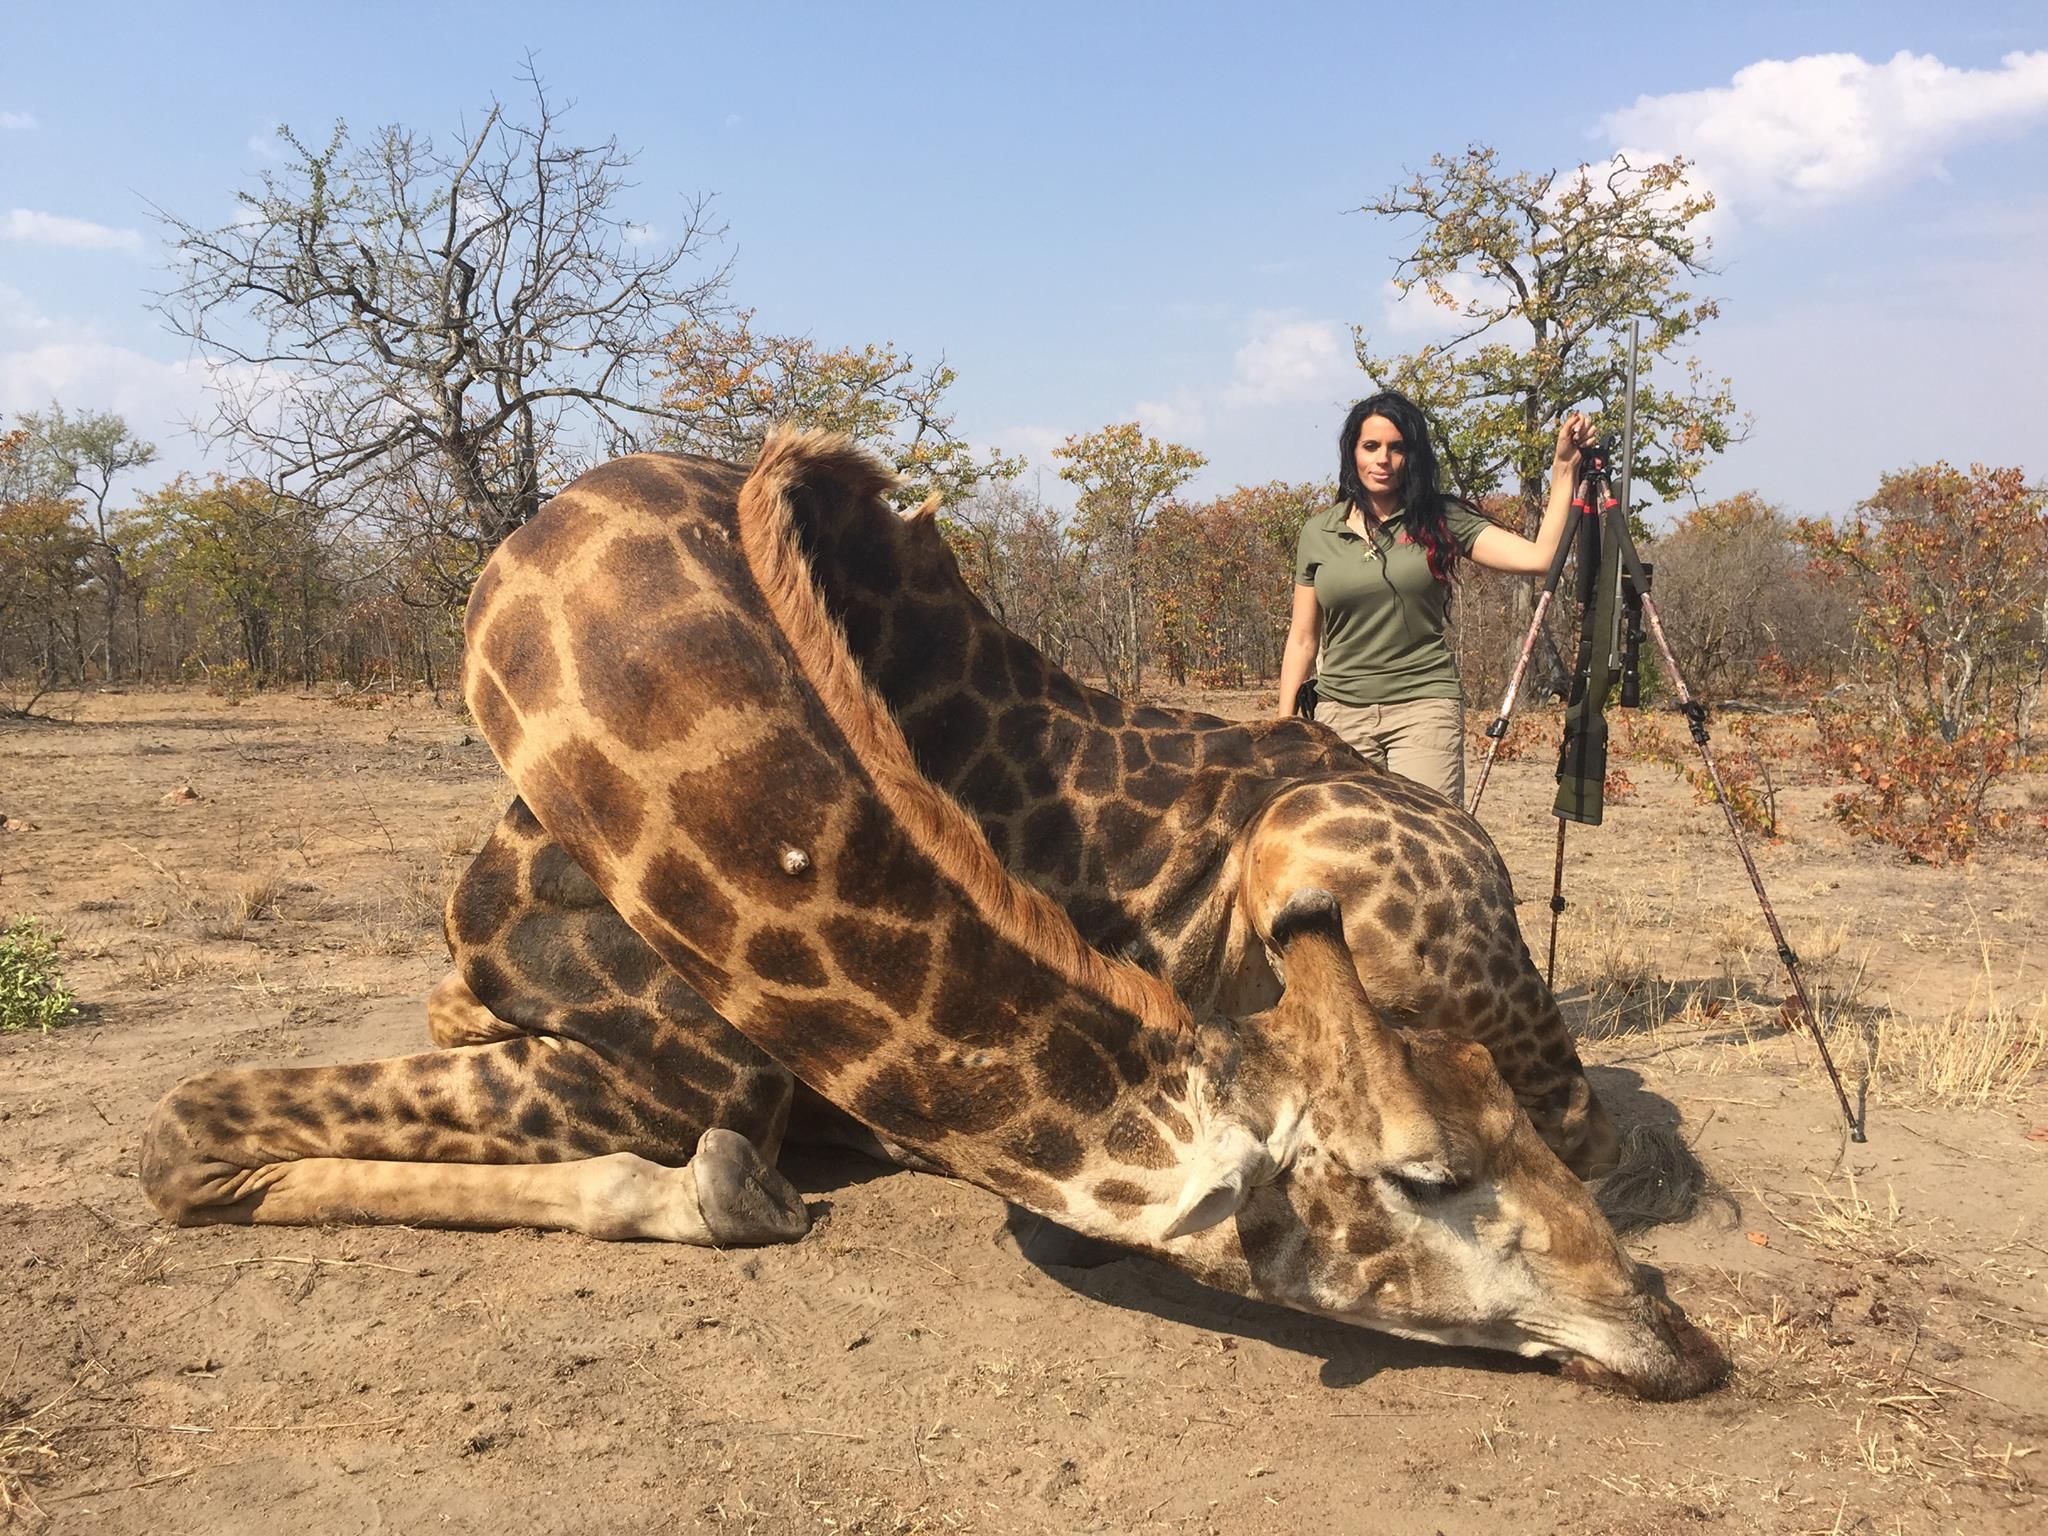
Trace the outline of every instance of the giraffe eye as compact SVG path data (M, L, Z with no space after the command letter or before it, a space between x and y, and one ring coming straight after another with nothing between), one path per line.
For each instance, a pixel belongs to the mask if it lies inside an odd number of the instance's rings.
M1469 1181L1459 1177L1448 1169L1431 1169L1431 1173L1441 1175L1437 1177L1428 1177L1417 1171L1383 1170L1379 1175L1385 1183L1411 1203L1419 1205L1429 1205L1445 1199L1463 1190Z

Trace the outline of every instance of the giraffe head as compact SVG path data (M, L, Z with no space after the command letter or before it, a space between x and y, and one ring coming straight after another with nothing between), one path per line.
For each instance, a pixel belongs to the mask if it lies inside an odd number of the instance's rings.
M1164 1232L1170 1244L1218 1254L1226 1283L1313 1312L1395 1334L1562 1361L1569 1374L1655 1400L1690 1396L1718 1384L1727 1367L1717 1347L1648 1286L1583 1185L1539 1137L1482 1046L1432 1031L1396 1032L1376 1016L1356 976L1334 896L1310 890L1288 900L1272 926L1286 972L1282 1000L1266 1014L1203 1026L1200 1053L1213 1106L1203 1150Z

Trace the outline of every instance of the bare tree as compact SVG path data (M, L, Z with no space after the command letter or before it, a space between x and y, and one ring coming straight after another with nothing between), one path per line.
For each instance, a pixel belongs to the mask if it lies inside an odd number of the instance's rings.
M664 243L621 211L632 157L612 138L590 147L562 143L559 112L530 68L531 120L518 122L499 102L449 152L409 127L383 127L365 144L352 143L343 124L317 152L280 127L298 161L239 196L241 217L212 229L160 212L175 248L178 283L159 308L211 361L218 390L216 433L244 449L247 466L283 494L326 511L394 520L432 541L465 549L457 591L494 546L536 513L551 487L585 459L629 441L629 422L660 409L648 396L649 375L677 326L721 314L728 270L702 261L719 236L701 199L683 204L680 230Z

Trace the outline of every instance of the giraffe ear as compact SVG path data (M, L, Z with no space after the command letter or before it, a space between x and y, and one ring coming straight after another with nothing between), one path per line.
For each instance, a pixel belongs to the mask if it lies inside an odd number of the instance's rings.
M1335 1028L1354 1054L1353 1076L1372 1113L1357 1123L1371 1129L1364 1135L1352 1134L1349 1124L1339 1129L1349 1167L1392 1170L1418 1183L1441 1183L1451 1178L1445 1131L1434 1115L1414 1070L1411 1048L1380 1016L1361 984L1344 933L1340 903L1328 890L1305 889L1292 892L1270 922L1272 944L1282 952L1285 974L1283 997L1275 1012L1298 1010L1296 1021L1278 1026L1282 1036L1314 1039Z
M1190 1164L1186 1183L1161 1236L1168 1241L1215 1226L1237 1213L1249 1189L1271 1177L1274 1165L1265 1145L1240 1123L1226 1122L1217 1134L1199 1146Z

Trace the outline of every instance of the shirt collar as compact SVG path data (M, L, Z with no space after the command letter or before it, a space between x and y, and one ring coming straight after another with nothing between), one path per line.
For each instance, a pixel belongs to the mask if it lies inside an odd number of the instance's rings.
M1321 513L1321 525L1330 532L1357 537L1348 526L1348 518L1351 508L1349 502L1339 501ZM1391 518L1383 519L1377 527L1381 530L1386 530L1405 522L1405 509L1400 509Z

